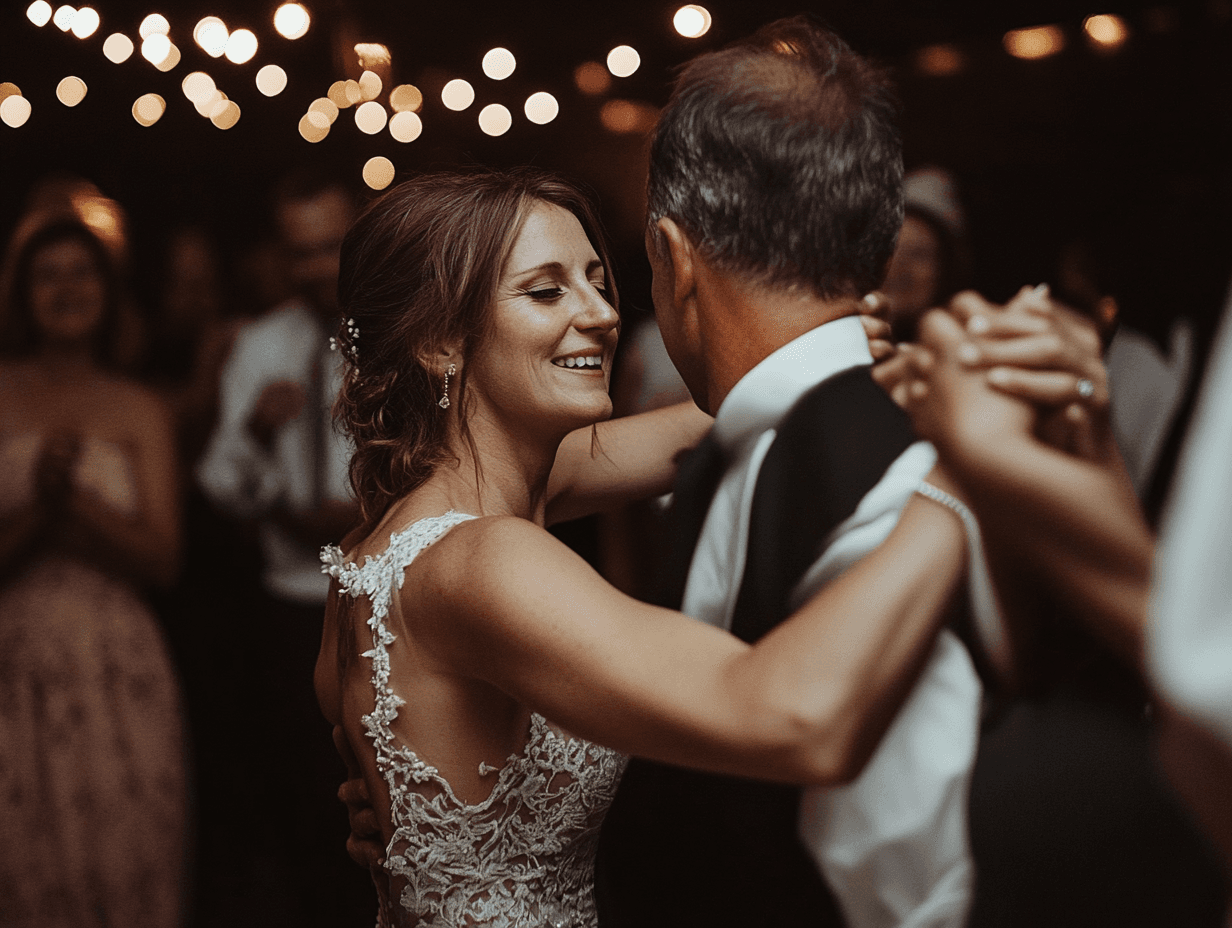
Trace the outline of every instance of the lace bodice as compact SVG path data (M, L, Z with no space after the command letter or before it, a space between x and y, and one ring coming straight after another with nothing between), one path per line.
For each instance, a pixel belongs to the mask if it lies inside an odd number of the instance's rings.
M614 795L626 759L608 748L561 733L538 714L533 714L524 751L507 759L488 798L472 805L459 799L438 771L397 740L390 726L404 703L391 684L389 650L396 640L386 627L391 601L414 557L459 523L475 517L453 511L417 522L391 537L387 551L360 564L345 561L337 546L323 549L324 570L338 580L341 593L370 600L372 648L363 654L371 661L375 709L362 719L389 792L394 833L387 849L385 868L399 890L397 911L382 913L380 924L443 928L527 928L531 926L593 928L597 923L593 895L593 867L600 823ZM496 770L481 763L481 776Z

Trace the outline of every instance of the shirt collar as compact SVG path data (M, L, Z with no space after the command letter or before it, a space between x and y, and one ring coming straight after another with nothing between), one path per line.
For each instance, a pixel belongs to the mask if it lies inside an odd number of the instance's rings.
M859 316L848 316L824 324L807 332L773 352L740 379L725 398L717 413L712 434L726 452L732 453L748 440L777 425L805 392L830 376L859 365L872 363L865 332Z

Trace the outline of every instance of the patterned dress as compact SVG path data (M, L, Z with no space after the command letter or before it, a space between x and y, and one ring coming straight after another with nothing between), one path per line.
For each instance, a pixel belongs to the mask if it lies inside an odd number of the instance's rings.
M385 868L394 889L393 900L382 908L378 925L426 928L566 928L594 928L597 924L593 894L593 871L600 824L610 804L626 761L623 755L587 741L565 735L537 713L532 715L526 747L500 768L495 785L487 799L474 804L461 801L437 770L399 742L390 728L404 702L390 683L389 649L397 639L385 627L391 601L414 557L459 523L475 517L453 512L417 522L391 538L389 546L380 556L367 558L362 565L346 562L336 546L323 550L324 569L339 581L342 594L369 599L372 648L363 654L371 661L375 708L363 721L390 796L394 833L387 849ZM487 765L480 765L481 776L498 771Z

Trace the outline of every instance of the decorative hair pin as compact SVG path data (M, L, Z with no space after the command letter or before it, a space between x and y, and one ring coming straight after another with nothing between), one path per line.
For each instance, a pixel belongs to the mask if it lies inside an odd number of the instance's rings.
M347 340L349 344L344 347L336 337L330 337L330 351L344 350L353 365L358 366L358 350L359 328L353 318L347 318L346 325L348 336Z

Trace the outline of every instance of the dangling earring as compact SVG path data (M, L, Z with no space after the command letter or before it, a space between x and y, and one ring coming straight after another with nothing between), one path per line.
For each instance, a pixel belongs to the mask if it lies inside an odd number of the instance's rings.
M449 380L450 376L457 372L455 364L451 363L445 372L443 394L437 405L444 410L451 406L451 402L449 396Z

